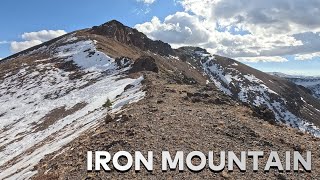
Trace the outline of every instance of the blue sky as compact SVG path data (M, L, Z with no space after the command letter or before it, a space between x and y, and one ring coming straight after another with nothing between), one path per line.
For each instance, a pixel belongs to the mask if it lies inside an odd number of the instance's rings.
M143 3L132 0L111 1L105 0L96 0L92 1L82 0L57 0L53 1L35 0L22 1L20 0L2 0L0 8L0 22L2 23L0 33L0 41L18 41L21 39L21 35L26 32L34 32L42 30L56 30L60 29L69 32L102 24L110 20L115 19L129 26L134 26L135 24L144 22L151 19L154 13L161 18L182 8L172 4L169 6L165 1L160 1L155 4L147 5ZM0 57L5 57L11 54L10 49L10 44L0 44ZM152 13L144 13L148 8L152 9Z
M22 1L14 0L2 0L0 8L0 58L3 58L15 52L13 48L13 40L18 43L32 40L40 30L63 30L67 32L99 25L110 20L115 19L127 25L138 29L153 39L159 39L169 43L175 47L186 45L198 46L207 48L210 52L240 60L253 67L265 71L276 71L291 74L314 75L320 75L320 37L320 21L315 19L320 16L319 9L312 9L319 2L315 0L305 1L293 0L273 0L259 4L252 0L251 6L245 6L245 0L239 0L240 3L234 3L230 0L222 0L218 2L214 0L199 1L195 0L123 0L119 1L103 0L86 1L82 0L57 0L53 1L35 0ZM31 32L37 32L24 38L22 34ZM311 14L298 9L310 9Z

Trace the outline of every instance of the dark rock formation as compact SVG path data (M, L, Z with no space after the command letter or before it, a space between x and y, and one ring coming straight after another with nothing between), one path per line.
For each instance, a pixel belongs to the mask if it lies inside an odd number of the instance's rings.
M132 66L132 67L129 71L129 73L134 73L144 71L150 71L158 73L159 70L155 60L153 57L149 56L143 56L139 58L138 58Z
M253 116L255 116L265 120L271 123L271 124L275 124L276 123L275 120L275 115L272 110L271 110L266 106L262 106L264 105L257 107L252 107L253 111Z
M148 38L147 36L135 29L125 26L121 23L115 20L113 20L99 26L95 26L90 29L89 31L94 34L102 35L128 45L132 45L141 49L141 50L148 51L148 50L154 53L155 53L166 56L174 54L173 50L169 44L158 40L154 41Z

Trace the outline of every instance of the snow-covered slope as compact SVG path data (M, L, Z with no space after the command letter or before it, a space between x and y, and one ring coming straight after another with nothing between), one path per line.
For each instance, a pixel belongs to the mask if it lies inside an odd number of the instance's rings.
M316 98L320 99L320 77L306 76L296 76L288 75L280 73L270 73L272 74L281 77L285 78L290 81L298 85L304 86L305 88L309 89Z
M261 112L267 109L271 110L275 117L271 117L270 113L260 115L264 118L270 119L275 118L277 122L281 122L304 131L309 132L317 136L320 136L320 129L316 126L314 122L318 122L317 117L320 116L319 109L313 106L319 107L319 103L314 102L314 99L306 94L298 87L291 83L280 79L276 79L269 75L248 67L243 64L230 59L209 54L205 50L198 48L181 48L185 53L189 55L189 63L202 68L204 72L217 87L226 94L231 96Z
M9 69L0 82L0 177L10 177L10 179L23 178L31 177L34 173L31 168L47 154L58 150L63 146L75 138L81 133L87 129L94 126L105 116L107 112L119 110L123 105L137 101L144 97L144 93L140 89L143 76L136 79L129 78L125 76L124 72L128 71L131 67L123 68L119 68L115 60L96 49L94 40L86 39L79 39L73 35L69 35L59 40L55 43L45 48L40 48L31 52L21 55L18 59L6 61L6 63L12 63L9 61L20 61L15 68L19 70ZM111 107L104 107L105 102L109 99L113 102ZM32 59L34 54L42 54L43 58L37 59ZM127 85L134 85L126 89ZM28 57L31 61L27 62ZM2 67L6 66L2 63Z
M311 90L313 94L316 98L320 99L320 80L319 76L318 78L314 77L316 78L286 78L289 80L297 84L305 87Z

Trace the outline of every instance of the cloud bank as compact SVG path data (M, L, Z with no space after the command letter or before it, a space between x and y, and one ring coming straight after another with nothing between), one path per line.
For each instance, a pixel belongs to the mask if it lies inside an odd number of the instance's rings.
M180 0L179 2L185 10L182 12L177 12L168 16L162 21L157 17L153 17L151 21L136 25L135 28L144 33L153 39L160 39L167 42L176 47L188 45L204 47L213 53L238 59L238 60L254 62L262 61L264 62L268 61L281 62L288 61L283 56L294 56L296 60L309 60L320 56L320 18L315 18L320 16L320 1L316 0L309 0L308 2L301 0L271 0L267 1L245 0Z
M42 31L34 32L27 32L22 34L21 37L23 41L14 41L10 43L10 48L12 53L16 53L24 50L47 41L53 39L62 35L66 34L66 31L62 30L40 30Z

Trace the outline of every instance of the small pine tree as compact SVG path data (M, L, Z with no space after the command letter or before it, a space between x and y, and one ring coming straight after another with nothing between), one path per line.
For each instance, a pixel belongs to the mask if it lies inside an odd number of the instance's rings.
M110 99L108 98L107 100L103 105L104 108L110 108L112 105L112 103Z

